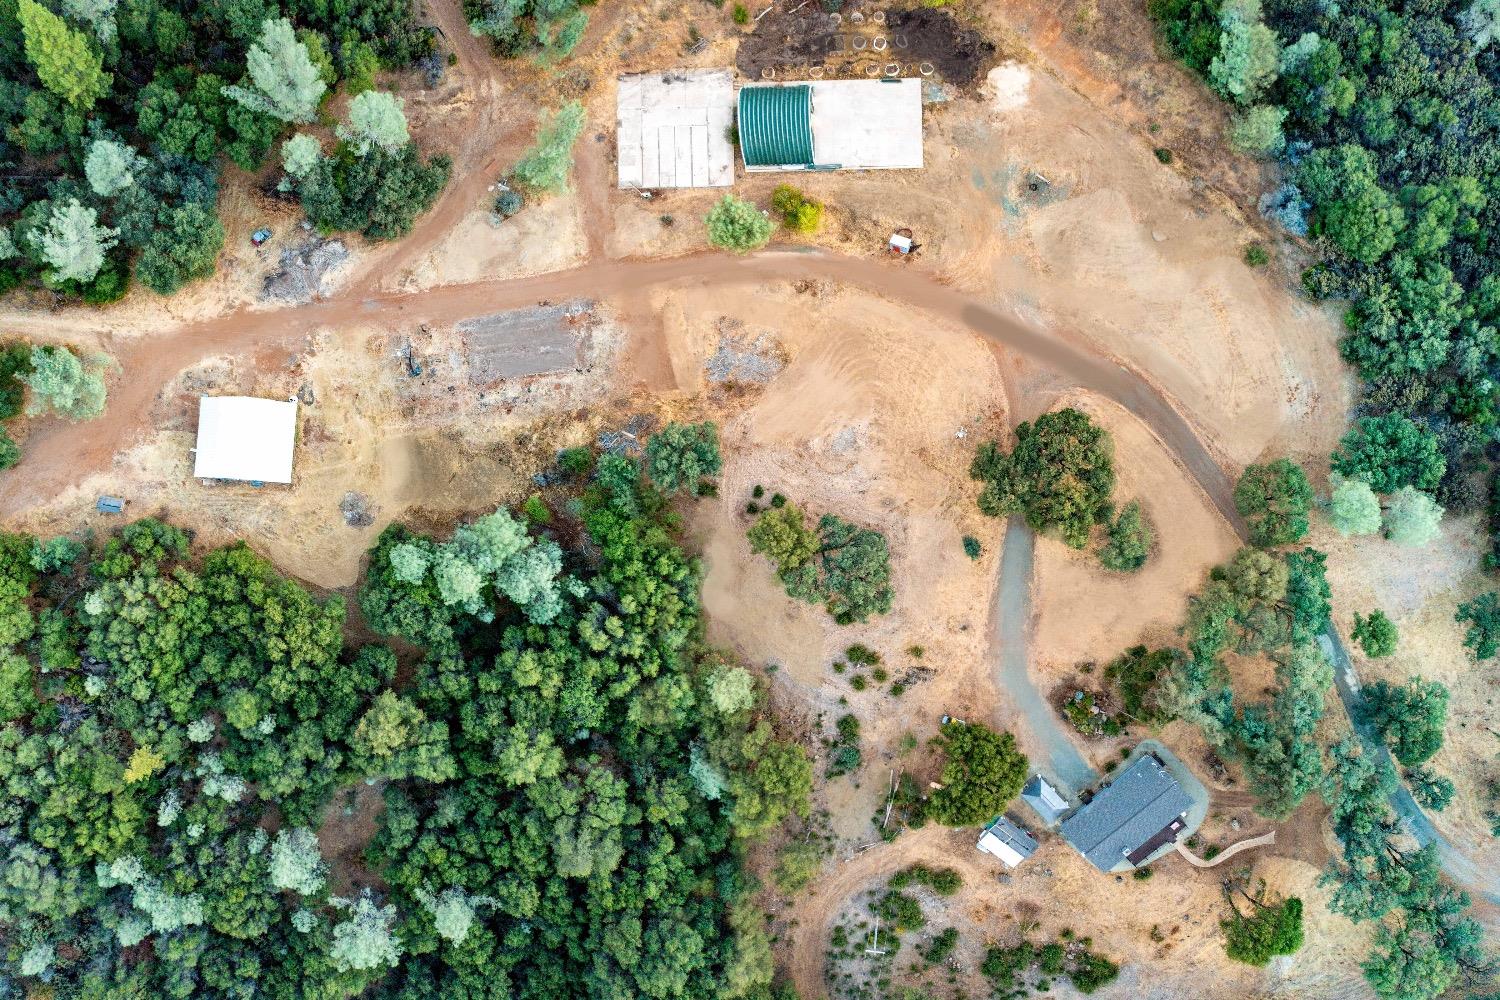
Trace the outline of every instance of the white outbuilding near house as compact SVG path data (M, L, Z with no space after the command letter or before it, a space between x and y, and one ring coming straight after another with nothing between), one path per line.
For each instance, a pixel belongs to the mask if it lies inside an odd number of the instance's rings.
M1015 868L1032 855L1038 847L1037 841L1019 826L1002 816L997 818L983 830L976 845L979 850L997 857L1009 868Z
M211 397L201 396L196 449L193 475L198 478L289 484L292 480L297 408L295 399L285 401L235 396Z

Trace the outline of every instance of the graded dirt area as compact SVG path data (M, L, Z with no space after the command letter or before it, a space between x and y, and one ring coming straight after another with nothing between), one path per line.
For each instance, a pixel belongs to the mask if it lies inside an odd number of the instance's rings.
M856 291L812 287L804 292L785 284L678 293L658 300L679 385L688 390L706 389L705 363L719 351L721 316L737 319L745 334L775 339L787 364L765 389L713 390L731 409L720 428L726 457L717 503L697 505L693 524L705 558L704 604L710 619L710 636L759 668L775 665L771 683L809 714L825 712L829 722L848 710L862 720L866 744L875 751L891 751L908 729L923 740L935 733L938 715L981 712L994 696L957 665L976 662L984 652L987 597L993 578L993 558L973 562L964 555L960 538L980 528L966 471L974 436L990 425L1003 426L1004 398L995 356L971 336L934 322L915 324L905 309ZM765 558L751 554L745 534L752 518L744 512L756 485L782 494L814 519L828 512L884 533L892 548L893 611L859 626L836 627L821 607L789 600ZM856 641L879 651L893 680L908 677L910 688L898 700L879 688L858 692L830 667ZM857 839L871 836L869 818L888 783L887 767L873 764L866 790L834 814L835 833Z

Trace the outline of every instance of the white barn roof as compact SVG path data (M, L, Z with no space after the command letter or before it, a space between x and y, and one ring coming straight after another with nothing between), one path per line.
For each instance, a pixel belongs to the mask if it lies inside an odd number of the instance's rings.
M618 186L622 188L681 188L730 186L734 180L733 149L727 134L734 121L734 90L730 70L676 70L618 77L617 99Z
M811 121L815 162L851 169L881 169L922 168L923 162L921 80L915 77L874 81L842 80L813 82Z
M296 402L235 396L215 397L201 397L194 473L194 477L291 484L296 426Z

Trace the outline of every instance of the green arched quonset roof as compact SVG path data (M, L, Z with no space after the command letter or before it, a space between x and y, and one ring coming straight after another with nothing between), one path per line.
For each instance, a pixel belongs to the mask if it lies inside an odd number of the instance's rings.
M746 167L789 165L805 165L813 163L813 148L810 115L810 88L806 85L786 86L745 86L739 91L739 119L738 134Z

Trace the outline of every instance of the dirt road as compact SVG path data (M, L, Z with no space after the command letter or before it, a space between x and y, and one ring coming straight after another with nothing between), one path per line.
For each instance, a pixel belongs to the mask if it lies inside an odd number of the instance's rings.
M1043 331L950 288L918 270L877 260L822 253L769 252L738 258L711 251L667 259L594 261L576 268L532 277L445 286L420 292L383 292L356 299L345 297L277 311L243 312L183 326L160 337L120 341L115 356L127 375L112 391L104 417L91 423L39 425L28 443L27 474L0 480L0 518L51 498L131 445L132 436L151 426L150 412L159 392L177 373L207 357L280 347L295 353L302 338L316 330L356 323L410 327L422 322L443 324L503 309L578 296L609 299L663 284L761 283L776 280L823 279L862 287L920 311L955 320L991 340L1060 372L1077 385L1105 396L1134 411L1179 459L1226 517L1236 524L1229 476L1175 405L1142 374L1086 345L1081 336L1061 331Z
M798 925L791 953L789 973L801 996L811 998L827 996L823 978L827 944L835 919L848 905L851 898L872 884L910 865L940 857L944 866L955 869L971 884L994 879L993 867L972 862L970 857L987 858L977 852L952 850L952 842L969 834L930 824L918 830L905 832L895 841L876 845L843 861L817 879L809 895L799 898L797 904Z

